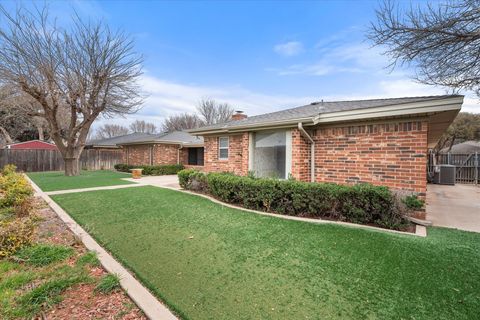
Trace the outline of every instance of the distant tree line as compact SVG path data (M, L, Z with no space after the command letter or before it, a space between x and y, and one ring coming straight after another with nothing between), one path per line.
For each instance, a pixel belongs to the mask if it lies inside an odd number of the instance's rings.
M134 133L146 133L151 134L181 130L186 130L208 125L212 125L229 121L235 110L227 103L219 103L212 99L202 99L198 104L196 108L196 113L181 113L172 115L166 118L159 127L152 123L141 120L137 120L129 125L129 127L117 124L105 124L98 128L94 134L93 139L102 139Z

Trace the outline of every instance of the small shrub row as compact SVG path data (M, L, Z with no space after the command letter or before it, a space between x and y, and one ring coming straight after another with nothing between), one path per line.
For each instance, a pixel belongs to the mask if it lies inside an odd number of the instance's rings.
M32 199L33 191L27 179L20 173L16 173L16 167L12 165L6 165L0 172L0 258L7 257L13 254L23 247L32 243L36 223L34 217L29 216L32 210Z
M184 168L184 166L180 164L168 165L142 165L138 166L123 164L117 164L113 167L118 171L123 172L129 172L133 169L143 169L142 174L145 175L167 175L176 174Z
M3 169L0 175L0 208L15 207L24 205L22 204L33 195L33 190L26 178L22 174L15 172L15 166L7 165Z
M194 170L182 170L178 174L181 187L186 189L205 192L222 201L233 204L240 205L246 208L288 215L314 217L364 224L374 225L391 229L400 229L405 226L406 222L394 196L387 187L362 184L351 186L323 183L310 183L291 180L268 179L237 176L232 174L216 173L205 174Z

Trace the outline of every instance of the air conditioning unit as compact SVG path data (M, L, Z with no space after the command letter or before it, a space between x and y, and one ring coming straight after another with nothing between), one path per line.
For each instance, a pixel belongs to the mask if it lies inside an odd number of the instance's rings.
M455 185L456 167L453 165L439 165L435 167L434 176L434 183L438 184L447 185Z

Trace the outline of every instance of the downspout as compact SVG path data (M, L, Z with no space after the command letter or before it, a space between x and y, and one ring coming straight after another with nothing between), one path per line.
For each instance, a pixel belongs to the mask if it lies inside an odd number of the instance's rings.
M177 164L180 164L180 150L183 149L183 146L184 145L180 144L178 149L177 150Z
M298 123L298 128L304 138L305 137L310 143L310 149L311 154L310 165L310 174L311 172L310 178L311 182L315 182L315 175L314 171L315 167L315 144L313 139L305 130L301 122Z

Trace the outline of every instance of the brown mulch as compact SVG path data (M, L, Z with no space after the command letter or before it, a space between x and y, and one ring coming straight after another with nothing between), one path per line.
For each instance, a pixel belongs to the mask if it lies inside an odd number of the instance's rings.
M147 319L143 313L126 294L122 289L117 289L110 293L106 294L95 292L95 284L89 283L84 283L72 287L66 290L62 296L63 300L44 312L38 319L123 319L127 320L138 319ZM86 252L87 250L69 229L66 225L48 206L44 201L37 197L35 205L37 209L36 212L40 219L39 224L37 229L36 240L38 242L70 246L74 247L77 254L68 264L74 264L77 257ZM101 267L90 267L90 275L97 280L108 273Z

